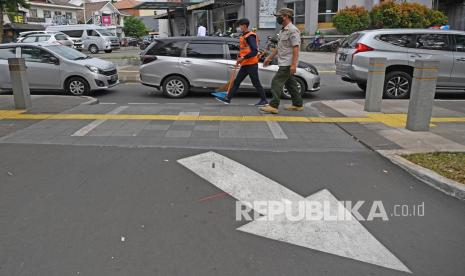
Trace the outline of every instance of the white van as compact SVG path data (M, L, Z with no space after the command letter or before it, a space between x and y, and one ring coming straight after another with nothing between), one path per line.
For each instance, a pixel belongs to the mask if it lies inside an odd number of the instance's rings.
M90 24L78 24L76 25L65 25L49 26L45 29L48 31L57 31L62 32L66 34L72 38L81 38L83 45L83 49L86 49L93 54L97 54L100 50L104 50L107 53L111 53L115 49L120 49L119 39L113 34L106 29L104 27Z

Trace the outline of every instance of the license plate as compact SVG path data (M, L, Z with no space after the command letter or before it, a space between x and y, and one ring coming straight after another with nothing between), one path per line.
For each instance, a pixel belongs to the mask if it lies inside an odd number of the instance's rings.
M339 56L339 59L337 60L341 61L345 61L347 57L347 54L343 53L342 52Z
M115 81L118 80L118 75L115 75L111 76L111 81Z

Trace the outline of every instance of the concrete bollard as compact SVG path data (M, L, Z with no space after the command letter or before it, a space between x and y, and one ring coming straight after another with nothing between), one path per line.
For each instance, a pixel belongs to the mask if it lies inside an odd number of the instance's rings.
M23 58L9 58L8 60L10 75L12 86L14 98L15 108L18 109L28 109L32 108L32 105L30 93L29 86L26 74L26 70L25 61Z
M364 110L367 112L381 112L382 105L382 101L384 86L387 58L369 58L369 63L367 83L366 90L365 105Z
M413 131L428 131L430 127L430 123L432 115L439 66L439 61L417 59L415 62L415 67L413 77L408 111L406 128Z

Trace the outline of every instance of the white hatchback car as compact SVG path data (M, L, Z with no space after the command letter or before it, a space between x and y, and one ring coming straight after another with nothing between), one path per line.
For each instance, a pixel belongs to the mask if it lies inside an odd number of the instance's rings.
M117 70L114 64L110 62L96 58L93 58L73 49L56 43L10 43L10 44L0 44L0 89L9 91L12 87L9 70L8 58L24 58L26 63L26 72L31 90L64 90L70 94L78 96L88 94L94 90L106 89L119 84Z

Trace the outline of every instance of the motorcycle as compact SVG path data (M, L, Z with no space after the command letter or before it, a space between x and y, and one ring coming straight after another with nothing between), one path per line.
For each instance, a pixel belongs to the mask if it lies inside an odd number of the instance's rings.
M315 41L318 39L316 37L308 46L307 44L306 50L310 52L311 51L319 51L330 52L334 52L341 46L343 39L339 39L325 43L321 43L321 38L318 38L319 41Z

